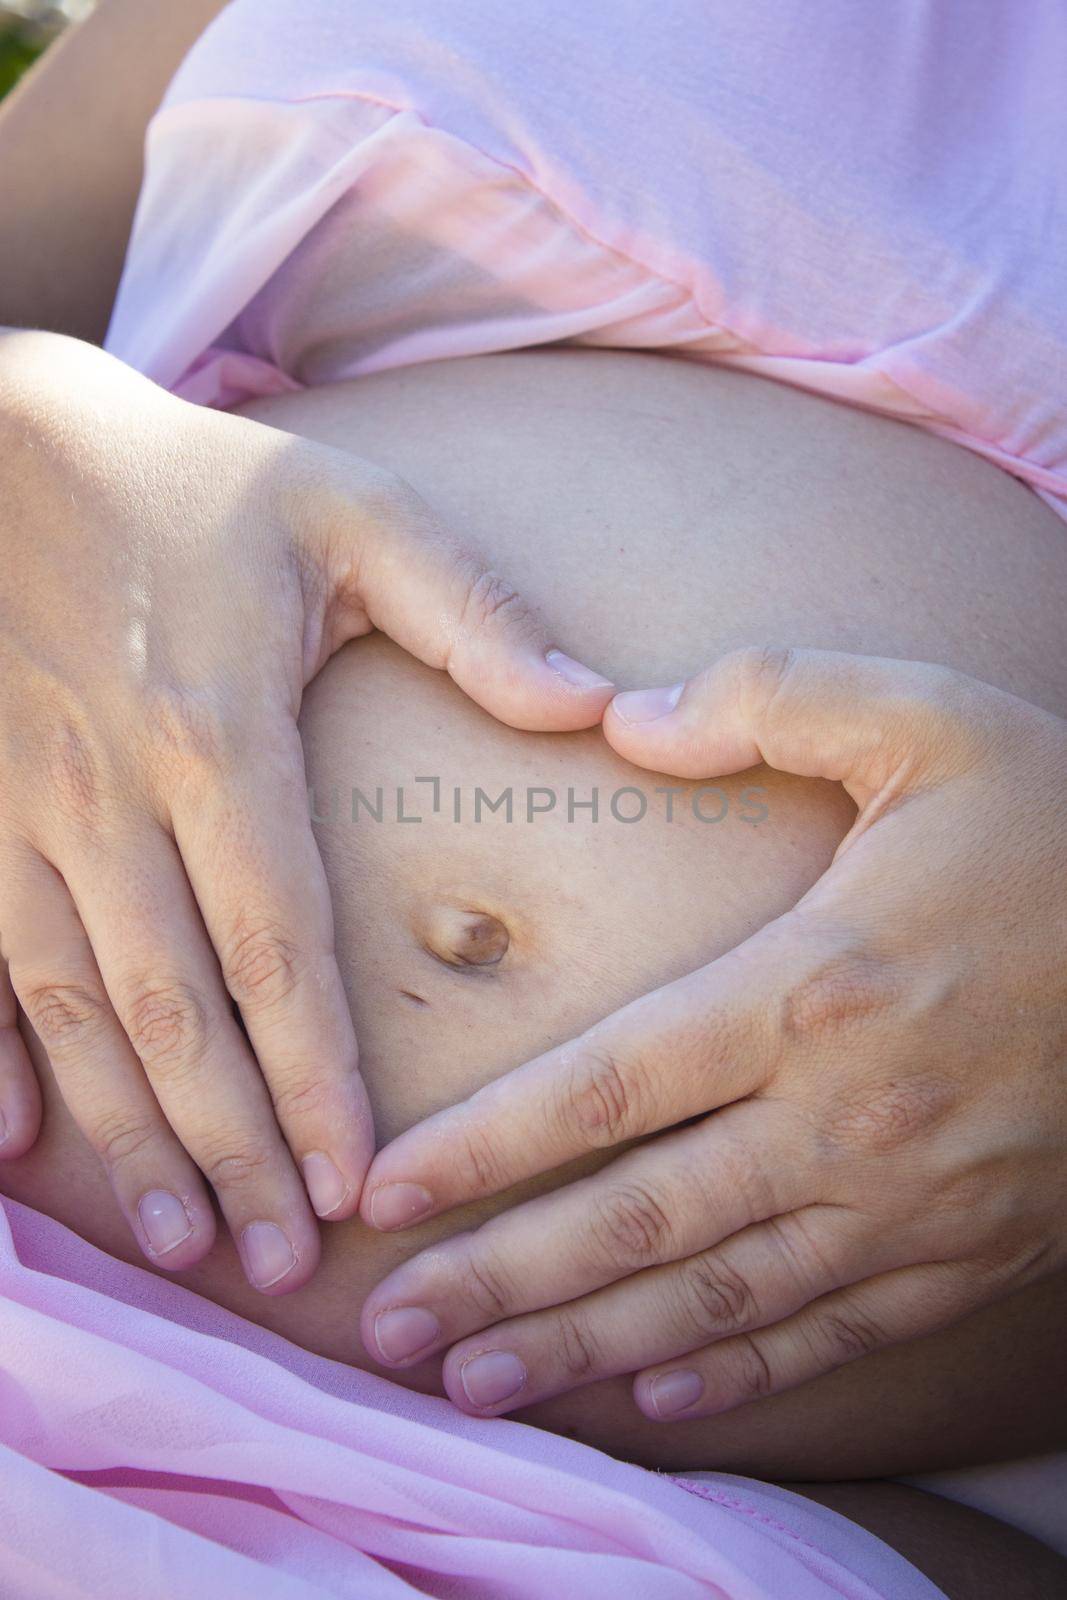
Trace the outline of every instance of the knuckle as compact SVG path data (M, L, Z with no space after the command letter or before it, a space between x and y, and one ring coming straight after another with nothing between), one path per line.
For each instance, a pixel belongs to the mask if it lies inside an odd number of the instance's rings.
M558 1316L555 1327L555 1355L559 1367L569 1378L579 1382L603 1375L598 1358L597 1346L588 1329L575 1314L563 1310Z
M885 714L880 751L884 770L916 775L932 762L958 768L983 748L988 749L989 725L976 694L976 683L954 669L935 663L912 663L901 667L884 692Z
M212 1187L218 1192L242 1191L257 1184L269 1168L271 1161L270 1152L262 1145L235 1137L224 1144L220 1143L197 1161Z
M88 1136L93 1149L108 1169L115 1170L130 1162L158 1142L160 1135L159 1126L149 1119L132 1119L118 1111L99 1118L89 1130Z
M360 461L356 494L361 521L373 531L374 537L359 542L353 550L351 535L353 492L350 462L343 465L333 517L327 517L327 524L344 532L338 544L342 569L346 569L340 589L352 603L364 595L367 582L373 584L389 571L397 556L422 547L443 548L450 554L459 545L441 526L437 516L423 496L403 475L381 464ZM317 492L310 503L321 505L322 495Z
M900 711L906 717L939 723L946 731L970 726L974 720L974 701L973 684L966 676L943 664L923 662L902 682Z
M828 955L788 986L782 1000L781 1027L786 1042L791 1045L820 1039L848 1025L864 1023L890 1008L897 997L898 985L888 964L873 958L853 953L842 952Z
M402 474L380 463L360 460L359 499L361 511L384 522L414 522L419 528L430 521L429 509L426 501ZM350 514L351 493L346 475L344 497L344 510Z
M491 1133L473 1120L464 1131L461 1153L457 1157L459 1172L458 1190L471 1199L494 1193L504 1184L498 1154L494 1146Z
M491 624L524 622L528 616L527 607L519 593L498 574L483 567L475 556L464 553L457 555L457 562L464 570L465 592L461 612L461 627L476 632Z
M736 1341L736 1347L733 1352L735 1363L735 1391L741 1403L762 1399L773 1393L775 1387L773 1375L768 1361L757 1341L751 1336L741 1334Z
M723 1140L716 1153L718 1180L740 1196L747 1217L750 1222L762 1221L778 1212L780 1208L777 1197L775 1180L766 1158L755 1149L751 1143L736 1136Z
M98 769L83 732L70 721L62 720L52 731L49 742L50 749L49 774L52 796L65 817L92 826L100 811L100 791Z
M836 1149L859 1153L881 1154L899 1151L944 1121L958 1101L960 1088L953 1080L935 1075L892 1080L866 1092L861 1099L847 1101L827 1109L822 1131L823 1139Z
M776 1266L785 1272L795 1291L800 1292L808 1302L824 1291L826 1285L832 1280L835 1269L833 1253L805 1213L794 1212L770 1218L766 1225L768 1242L773 1244Z
M299 470L294 477L298 492L289 498L287 511L304 536L298 543L298 562L302 583L309 575L318 587L332 570L343 596L353 604L364 591L364 581L377 563L390 561L399 535L402 549L410 538L433 537L433 523L426 503L404 476L377 462L360 460L354 470L352 461L331 450L314 451L307 459L313 469L306 479ZM360 523L371 537L352 540L352 506L358 507ZM323 532L327 541L320 545Z
M14 985L20 1002L35 1031L50 1054L58 1057L76 1048L96 1033L104 1022L109 1008L107 998L100 987L84 981L70 982L51 981L43 983Z
M220 952L223 969L230 994L239 1006L264 1005L283 1001L293 993L298 980L298 958L296 946L280 927L265 920L250 921L245 919L240 922L226 948Z
M487 1322L496 1322L508 1315L512 1303L507 1280L498 1267L484 1258L480 1259L472 1255L466 1259L460 1273L460 1286L462 1295Z
M202 1052L207 1043L208 1031L203 1005L192 989L181 981L143 979L131 985L122 1009L123 1023L131 1043L142 1063L148 1068L160 1070L183 1065Z
M143 707L143 725L156 760L164 771L178 777L190 776L204 771L213 772L223 765L232 741L228 726L218 701L210 695L177 688L156 689Z
M629 1183L611 1188L596 1204L591 1219L591 1229L599 1252L612 1266L637 1267L664 1259L669 1253L673 1230L669 1217L655 1196L641 1184Z
M577 1128L591 1148L609 1147L621 1142L635 1126L638 1108L635 1075L606 1047L587 1043L579 1049L561 1083L558 1119L568 1133Z
M324 1121L335 1102L335 1095L330 1085L322 1078L312 1078L279 1086L271 1086L272 1098L278 1120L283 1126L305 1121Z
M818 1332L815 1340L834 1365L842 1365L869 1354L886 1342L883 1334L875 1322L853 1307L846 1311L824 1312L817 1323Z
M747 1282L718 1258L710 1259L697 1257L683 1265L681 1280L684 1309L698 1338L733 1332L754 1325L757 1320L757 1302Z
M764 644L745 647L731 653L723 659L722 668L735 682L739 706L747 716L754 707L760 718L766 718L772 713L775 701L786 686L797 664L797 652L791 647Z
M1020 1213L1020 1196L1014 1185L994 1186L990 1184L988 1170L980 1163L975 1166L928 1173L919 1196L924 1216L935 1216L946 1254L967 1253L980 1229L1004 1240L1012 1233Z

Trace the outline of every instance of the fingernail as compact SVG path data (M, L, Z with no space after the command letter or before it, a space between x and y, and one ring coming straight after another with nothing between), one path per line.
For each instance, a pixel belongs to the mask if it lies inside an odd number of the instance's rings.
M651 1381L650 1398L656 1414L661 1417L668 1416L688 1408L697 1402L704 1392L704 1382L697 1372L685 1369L662 1374Z
M581 689L606 688L614 687L612 681L556 649L551 649L546 654L545 658L550 667L575 686Z
M623 692L615 696L611 704L617 716L627 724L647 722L668 714L676 708L685 684L678 683L669 687Z
M426 1189L420 1185L408 1183L386 1183L373 1190L370 1203L370 1217L374 1227L386 1230L401 1227L413 1221L430 1209L433 1203L432 1197Z
M439 1320L434 1314L422 1307L408 1306L389 1310L379 1314L374 1321L374 1336L381 1354L386 1361L404 1361L438 1339L441 1332Z
M182 1201L170 1191L150 1191L143 1196L138 1205L138 1213L143 1230L152 1252L157 1255L163 1255L174 1249L192 1234L194 1228Z
M282 1279L296 1263L296 1255L290 1242L280 1227L269 1221L257 1221L246 1226L241 1236L244 1258L249 1277L254 1286L261 1289L269 1288Z
M325 1152L315 1151L304 1157L301 1164L309 1197L316 1214L321 1218L327 1218L342 1205L351 1192L332 1159Z
M461 1378L464 1390L471 1404L483 1408L498 1404L516 1394L524 1385L527 1374L523 1363L513 1354L503 1351L490 1351L471 1357L461 1366Z

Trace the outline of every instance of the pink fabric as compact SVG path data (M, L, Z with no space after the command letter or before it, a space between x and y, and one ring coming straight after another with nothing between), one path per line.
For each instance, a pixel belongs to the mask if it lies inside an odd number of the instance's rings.
M117 1262L53 1221L13 1201L0 1203L0 1591L6 1600L211 1600L224 1596L293 1600L332 1595L378 1600L417 1594L457 1600L518 1600L577 1595L584 1600L832 1600L936 1600L941 1592L886 1546L833 1513L785 1492L721 1474L687 1492L680 1483L515 1421L468 1419L449 1404L312 1355L145 1270Z
M497 0L232 0L186 59L149 131L146 181L108 343L116 353L188 398L215 405L416 362L559 341L668 351L729 364L917 423L989 456L1067 515L1067 100L1067 14L1060 0L947 5L941 0L826 0L815 10L798 0L580 0L504 6Z

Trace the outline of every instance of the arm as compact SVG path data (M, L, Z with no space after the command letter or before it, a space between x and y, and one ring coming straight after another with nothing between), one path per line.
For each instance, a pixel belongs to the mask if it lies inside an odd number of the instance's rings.
M0 324L45 328L98 342L104 337L120 274L141 179L145 128L179 62L226 0L101 0L97 10L53 47L0 108L0 217L3 221L0 255Z

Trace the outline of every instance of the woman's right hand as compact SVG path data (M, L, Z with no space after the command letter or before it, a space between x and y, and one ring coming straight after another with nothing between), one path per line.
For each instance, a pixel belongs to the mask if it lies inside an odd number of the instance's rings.
M319 1245L314 1215L342 1219L355 1213L375 1142L348 1006L335 961L329 894L311 830L297 716L304 687L341 643L379 627L511 726L564 731L597 724L612 691L607 681L559 653L520 599L455 540L408 484L376 466L242 418L188 406L96 348L57 334L2 332L0 345L0 1155L19 1156L35 1141L40 1095L16 1023L18 1001L45 1046L69 1109L103 1162L140 1246L157 1266L185 1269L204 1255L215 1237L211 1184L253 1285L276 1294L300 1287L315 1270Z

